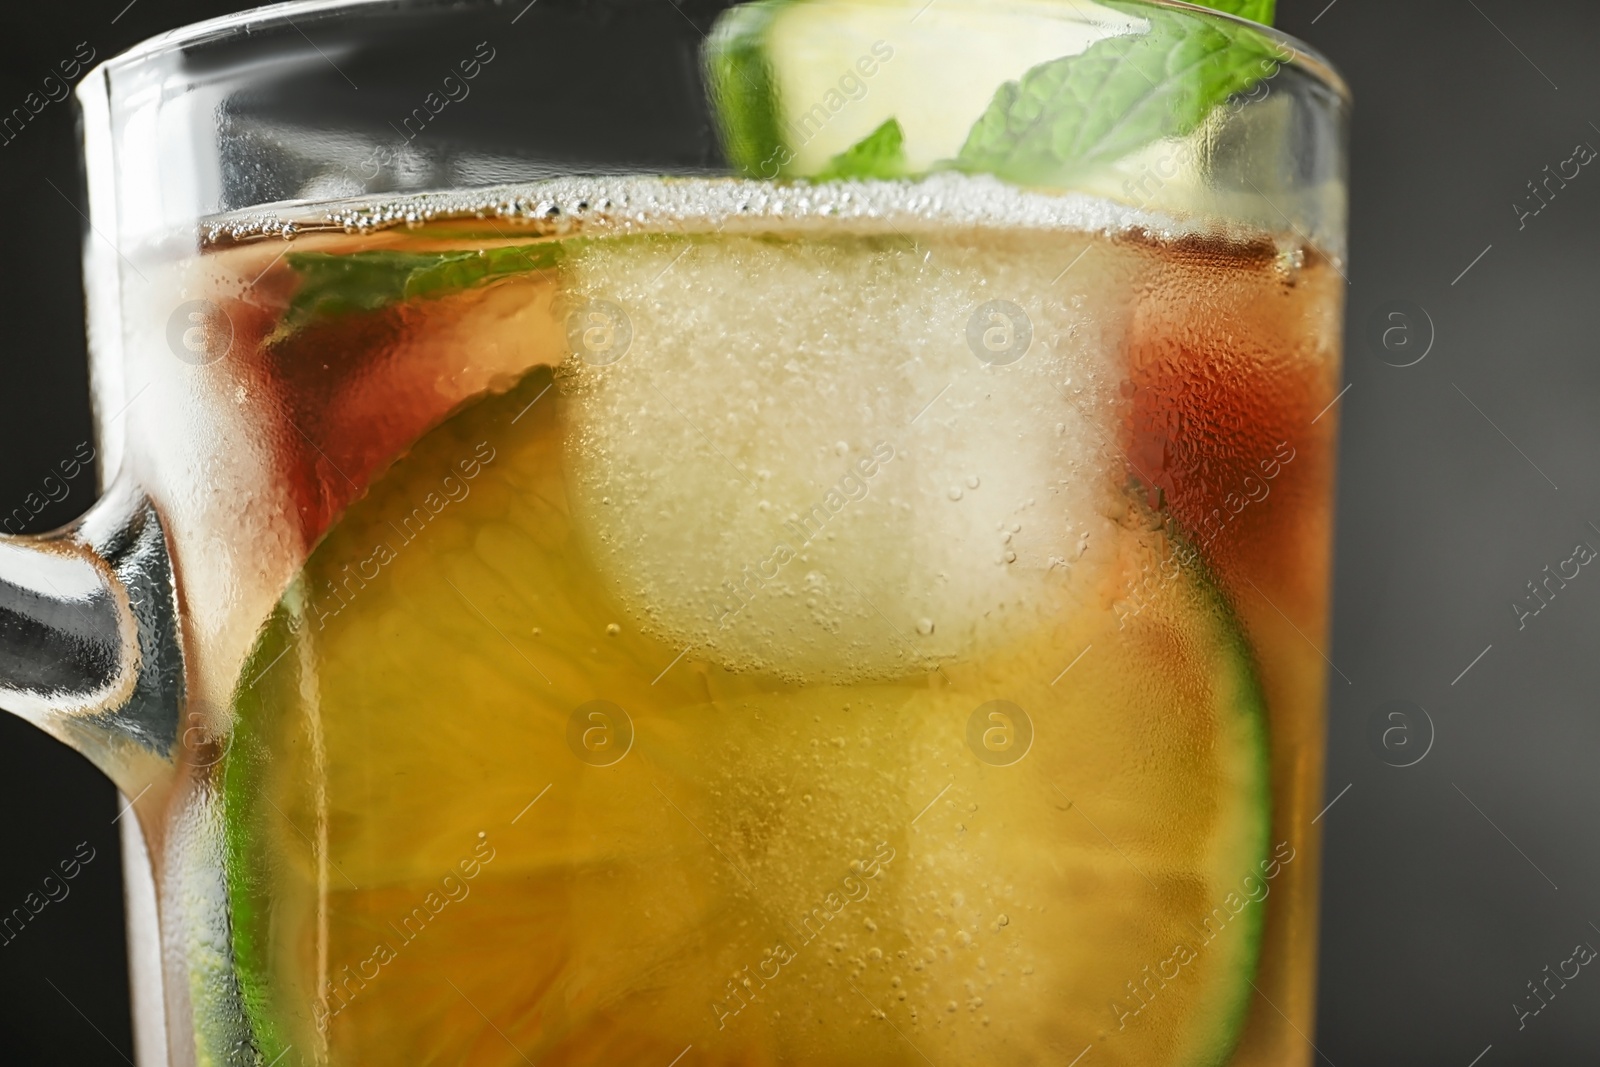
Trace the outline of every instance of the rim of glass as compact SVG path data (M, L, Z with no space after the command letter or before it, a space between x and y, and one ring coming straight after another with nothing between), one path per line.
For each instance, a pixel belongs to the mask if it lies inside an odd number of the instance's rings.
M297 29L295 17L319 16L376 7L399 9L451 8L502 6L498 0L288 0L180 26L147 39L95 66L90 75L135 65L164 54L271 25L288 25ZM1348 105L1353 95L1340 72L1316 49L1286 32L1229 13L1182 0L1135 0L1141 4L1180 10L1248 27L1286 47L1292 55L1285 62L1313 75ZM88 85L88 77L80 85Z

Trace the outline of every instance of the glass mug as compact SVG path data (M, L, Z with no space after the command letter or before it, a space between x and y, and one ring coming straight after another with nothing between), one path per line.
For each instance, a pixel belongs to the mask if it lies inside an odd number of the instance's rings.
M142 1064L1058 1063L1291 1065L1311 1059L1326 606L1341 311L1346 90L1328 66L1298 42L1229 16L1152 0L807 0L792 3L315 2L230 17L170 34L99 66L80 87L90 211L84 250L103 498L56 535L0 540L0 702L89 756L123 791L138 1054Z

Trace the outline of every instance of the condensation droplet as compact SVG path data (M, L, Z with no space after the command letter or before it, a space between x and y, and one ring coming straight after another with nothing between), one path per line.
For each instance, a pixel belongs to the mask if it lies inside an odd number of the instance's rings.
M621 632L621 628L619 624L615 623L611 623L606 626L606 632L608 636L618 636Z
M935 624L931 618L924 617L919 619L916 624L916 628L918 633L924 636L930 635L934 632Z
M951 486L947 493L949 499L953 501L959 501L963 496L963 490L958 486Z
M968 488L973 489L979 488L980 480L977 475L969 475L965 480Z

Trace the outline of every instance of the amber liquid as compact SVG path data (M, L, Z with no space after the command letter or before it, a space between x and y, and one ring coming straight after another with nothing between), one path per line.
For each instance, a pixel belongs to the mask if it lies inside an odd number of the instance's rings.
M1340 284L1317 250L1269 236L1060 226L795 219L551 234L465 217L363 234L309 234L278 264L279 248L241 241L201 257L190 282L223 295L236 353L215 371L275 413L270 463L291 488L302 568L239 676L232 747L219 772L228 838L231 951L251 1040L264 1056L308 1063L958 1063L1292 1064L1311 1058L1322 707ZM456 285L403 287L365 306L296 304L314 270L377 252L418 256L547 246L566 250ZM1014 360L1018 322L982 309L997 299L1022 312L1032 339Z

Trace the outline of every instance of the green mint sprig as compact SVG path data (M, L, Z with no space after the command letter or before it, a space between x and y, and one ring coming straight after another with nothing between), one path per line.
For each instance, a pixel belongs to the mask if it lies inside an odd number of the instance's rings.
M556 266L566 253L561 242L550 241L527 245L465 251L415 253L390 250L361 251L347 254L319 252L289 253L284 257L286 265L299 276L299 282L275 334L281 337L319 319L354 312L375 311L411 298L442 296L501 278Z
M1161 139L1185 136L1198 128L1218 105L1276 72L1283 55L1270 39L1247 27L1221 23L1175 9L1109 2L1110 6L1149 20L1148 34L1102 38L1080 54L1045 62L1027 71L1019 81L1004 84L973 127L953 164L959 170L990 174L1024 185L1056 184L1082 167L1114 161Z
M1193 0L1200 5L1231 14L1268 26L1274 23L1276 0Z
M904 150L903 130L896 119L890 118L871 133L831 159L828 165L811 179L817 182L848 178L890 180L906 176L909 170Z

